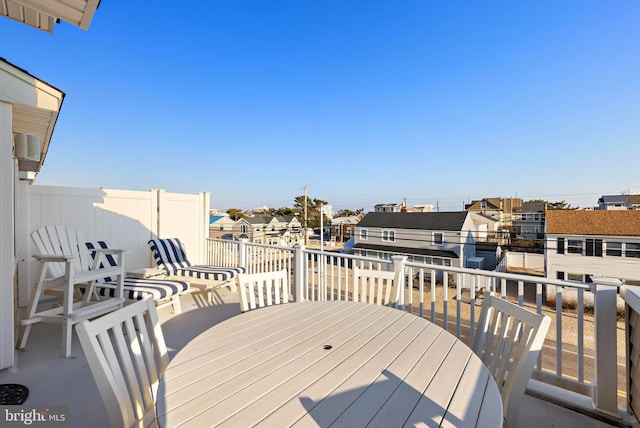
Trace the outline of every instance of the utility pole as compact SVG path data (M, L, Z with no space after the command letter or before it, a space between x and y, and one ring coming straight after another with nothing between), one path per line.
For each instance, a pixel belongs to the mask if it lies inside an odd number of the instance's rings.
M307 220L307 204L308 206L307 197L307 185L305 185L304 188L304 229L303 233L304 239L304 246L308 245L308 235L307 231L308 227Z

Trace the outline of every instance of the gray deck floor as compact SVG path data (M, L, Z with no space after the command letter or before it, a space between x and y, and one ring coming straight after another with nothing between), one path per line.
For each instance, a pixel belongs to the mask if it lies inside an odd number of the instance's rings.
M59 405L69 405L69 427L108 427L107 415L104 409L95 384L77 339L74 336L72 354L70 358L60 357L61 337L60 326L51 324L37 324L33 328L25 351L16 351L16 363L12 368L0 370L0 383L18 383L29 387L29 398L25 404L50 406ZM182 314L173 314L170 308L162 308L158 312L171 358L194 337L214 324L240 313L237 295L224 288L218 292L215 303L211 306L203 301L198 293L182 296ZM609 427L610 425L584 415L530 396L526 396L522 405L520 417L520 427L549 427Z

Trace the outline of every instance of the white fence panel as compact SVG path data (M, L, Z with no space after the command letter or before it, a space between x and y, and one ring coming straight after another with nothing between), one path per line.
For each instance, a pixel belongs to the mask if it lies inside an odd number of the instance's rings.
M27 212L17 214L16 241L20 257L19 276L19 305L26 305L34 280L37 264L28 258L34 255L30 236L31 231L47 225L63 225L80 230L87 240L105 240L113 247L128 250L125 260L127 271L153 266L153 261L147 241L155 237L178 237L185 242L190 250L189 257L199 260L202 256L204 243L208 233L208 192L195 195L171 194L160 190L140 191L76 188L45 186L24 186L26 203L22 210ZM168 233L159 234L160 226Z
M162 214L159 219L158 237L163 238L179 238L185 246L189 261L193 264L206 264L206 241L209 231L209 193L206 192L194 195L170 193L160 190L158 194L159 208Z

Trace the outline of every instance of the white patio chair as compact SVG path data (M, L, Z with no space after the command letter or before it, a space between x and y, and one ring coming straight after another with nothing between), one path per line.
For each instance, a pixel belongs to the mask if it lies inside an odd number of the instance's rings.
M383 305L395 305L398 301L400 291L399 282L399 274L394 271L388 271L360 268L356 266L353 270L354 291L354 301L358 301L372 304Z
M97 256L92 262L84 240L76 230L63 226L48 226L32 232L31 237L39 253L35 258L40 262L37 277L37 282L31 294L25 318L20 321L20 332L17 343L18 350L25 348L32 324L43 322L53 322L62 324L62 355L68 357L71 352L72 329L74 324L103 314L122 307L125 301L123 293L124 267L124 251L116 249L104 250L97 250ZM99 301L91 301L96 280L106 277L115 277L115 290L112 297ZM61 305L50 309L38 311L38 304L43 293L49 289L57 289L62 297ZM102 258L106 253L115 255L119 262L117 266L101 265ZM82 295L76 287L81 285L88 291Z
M239 274L238 278L241 307L241 311L245 312L256 308L278 304L288 303L290 291L289 280L289 273L285 270L278 271L248 274Z
M188 278L192 286L199 288L207 292L209 301L213 303L213 291L218 288L228 286L232 291L236 291L236 276L245 271L243 267L227 267L207 265L193 265L189 262L184 247L179 239L175 238L169 239L150 239L148 243L152 252L157 266L165 271L168 276L173 277Z
M524 395L526 387L541 349L550 324L550 318L543 314L536 314L492 294L485 295L479 320L472 345L472 349L489 369L495 380L501 393L504 413L505 427L517 427L520 403Z
M161 327L158 320L153 300L150 296L91 321L84 320L76 326L76 331L91 371L106 409L111 427L140 427L157 426L155 406L159 381L169 362L167 350Z

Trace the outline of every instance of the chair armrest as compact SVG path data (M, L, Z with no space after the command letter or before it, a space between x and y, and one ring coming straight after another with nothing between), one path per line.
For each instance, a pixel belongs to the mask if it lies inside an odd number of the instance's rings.
M120 268L122 276L124 273L124 253L130 252L122 249L110 249L112 248L103 249L93 249L89 251L95 252L91 266L90 265L90 270L100 270L99 266L102 262L104 257L108 255L115 255L117 259L117 263Z
M91 252L95 252L101 254L118 254L127 253L131 252L129 250L108 248L106 249L99 248L97 249L92 249L87 251Z
M68 255L40 255L34 256L35 259L42 262L65 262L69 260L73 259L78 256L77 255L72 254Z

